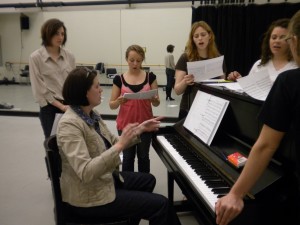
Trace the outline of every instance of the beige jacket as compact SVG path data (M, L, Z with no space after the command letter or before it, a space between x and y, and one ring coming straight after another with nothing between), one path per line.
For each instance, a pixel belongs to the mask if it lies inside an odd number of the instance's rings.
M57 132L57 140L62 161L61 189L63 201L75 206L82 207L88 207L102 205L112 202L115 198L115 188L112 173L121 162L118 151L112 146L119 140L108 129L104 122L100 119L100 129L103 136L111 143L112 147L105 151L105 145L102 139L92 126L91 128L85 121L83 121L70 107L62 117L59 122ZM136 144L139 140L135 139L132 144Z

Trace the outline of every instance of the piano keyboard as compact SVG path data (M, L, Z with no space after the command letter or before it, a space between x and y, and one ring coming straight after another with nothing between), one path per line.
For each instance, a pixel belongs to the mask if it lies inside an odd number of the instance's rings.
M212 211L215 212L215 204L218 198L228 193L231 187L217 174L198 156L194 153L182 142L181 142L179 137L173 134L170 135L158 136L157 137L158 142L163 146L165 151L167 152L184 174L187 179L191 182L193 186L204 200Z

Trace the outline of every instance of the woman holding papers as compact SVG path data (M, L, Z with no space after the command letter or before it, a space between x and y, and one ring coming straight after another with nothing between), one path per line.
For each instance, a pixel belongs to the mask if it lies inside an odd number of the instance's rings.
M254 63L249 73L249 74L254 74L258 72L266 69L268 71L271 81L274 82L278 75L283 72L292 69L297 68L297 64L293 61L292 56L287 43L284 40L288 32L287 28L288 28L289 19L280 19L273 22L268 29L264 36L261 49L262 53L261 54L261 59ZM242 76L237 71L233 71L228 75L227 79L234 81Z
M176 69L175 76L175 84L174 89L177 95L183 94L180 105L179 119L185 118L195 96L196 92L193 92L191 86L194 85L194 78L193 74L188 74L187 67L187 62L191 62L195 61L206 60L218 57L220 54L217 48L215 41L215 36L211 28L205 21L200 21L196 22L192 25L185 51L181 56L178 61L175 68Z
M110 102L109 104L111 109L115 109L120 108L117 118L117 129L120 135L127 124L136 122L141 123L149 119L153 118L152 105L156 107L160 104L158 93L150 99L126 99L124 96L125 93L135 93L144 92L157 89L158 87L156 76L152 73L146 73L142 68L142 63L145 58L145 53L142 47L136 45L132 45L127 48L125 57L128 64L129 70L123 74L114 78ZM152 135L150 132L145 132L140 137L142 141L138 144L123 152L123 158L122 171L134 171L134 165L135 157L137 154L138 162L138 171L148 173L150 172L150 165L149 152Z
M284 216L283 221L278 221L278 224L295 225L300 223L300 151L300 92L300 68L282 72L275 81L262 109L260 116L263 126L260 134L256 142L252 148L246 164L240 176L229 193L224 197L219 199L216 205L216 223L220 225L226 225L238 215L242 210L244 206L243 199L259 178L264 171L272 157L278 148L282 140L286 133L290 136L293 142L293 146L289 149L289 153L284 156L279 151L278 154L289 163L284 163L283 167L289 168L289 172L285 174L292 177L286 182L285 187L289 188L288 196L283 197L291 202L287 204L287 209L280 213ZM294 59L298 66L300 65L300 10L292 18L289 24L288 33L284 40L288 43Z
M102 90L100 86L96 71L91 71L84 68L79 68L70 72L63 86L63 96L70 106L59 121L57 133L57 141L61 157L62 169L60 181L62 198L67 208L75 214L82 215L93 218L102 215L103 217L130 218L130 224L139 224L141 219L149 220L149 224L164 225L168 224L176 225L180 224L179 220L167 198L158 194L152 193L156 182L154 176L150 174L129 172L118 172L116 169L121 162L119 154L131 145L140 141L139 137L143 132L156 131L158 130L161 118L153 118L140 124L137 123L129 124L124 128L121 136L117 137L109 130L99 114L94 108L101 103L101 96Z

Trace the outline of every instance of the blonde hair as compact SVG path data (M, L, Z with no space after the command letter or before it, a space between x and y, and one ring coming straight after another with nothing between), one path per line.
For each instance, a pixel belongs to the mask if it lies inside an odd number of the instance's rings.
M143 48L141 46L137 45L132 45L128 47L126 51L125 56L125 57L127 61L128 57L130 51L134 51L137 52L142 58L144 62L145 58L145 52Z
M195 32L197 28L201 27L205 30L207 31L210 36L210 39L207 48L207 55L209 59L212 58L214 58L220 56L220 54L217 48L215 41L215 36L210 26L204 21L200 21L193 23L189 36L189 38L187 42L186 49L185 51L187 55L189 61L196 61L201 59L198 52L197 48L193 40L193 37Z

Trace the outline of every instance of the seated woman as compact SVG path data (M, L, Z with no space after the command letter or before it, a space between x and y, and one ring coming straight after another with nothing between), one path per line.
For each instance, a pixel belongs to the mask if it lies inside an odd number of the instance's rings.
M278 75L284 71L292 69L297 68L297 66L293 59L288 45L284 39L288 32L287 28L288 28L289 19L280 19L273 22L270 26L267 32L265 33L261 49L261 59L254 63L249 73L252 74L258 72L262 70L267 69L271 80L274 82ZM234 81L242 76L238 71L233 71L228 75L227 79Z
M119 154L130 146L140 141L139 135L145 132L149 132L158 130L161 118L156 118L148 120L140 124L137 123L129 124L123 129L122 135L118 138L111 133L98 113L93 109L101 103L101 96L102 90L100 86L96 71L90 71L85 68L77 68L70 73L65 82L63 88L63 95L64 99L70 106L60 120L57 129L57 140L62 162L61 187L63 200L74 213L93 217L93 215L103 215L103 217L130 217L130 224L138 224L141 219L149 220L152 225L180 224L176 214L166 198L161 195L152 193L155 186L156 181L153 175L145 173L123 172L118 173L116 169L121 163Z

